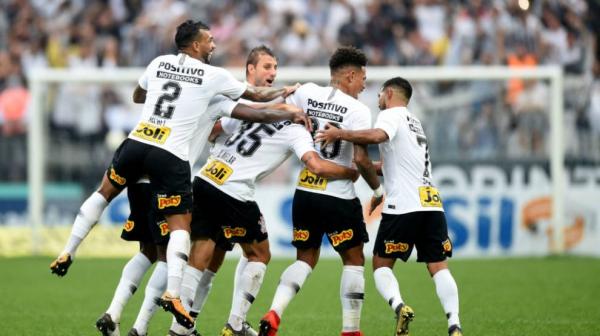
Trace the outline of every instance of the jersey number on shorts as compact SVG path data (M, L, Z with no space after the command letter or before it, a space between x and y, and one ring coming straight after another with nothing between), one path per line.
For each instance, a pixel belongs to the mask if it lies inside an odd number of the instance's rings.
M239 132L231 136L224 144L229 147L237 143L236 150L240 155L248 157L248 156L252 156L261 145L264 134L271 136L276 133L276 129L267 124L256 124L248 122L244 122L241 127Z
M333 143L326 146L321 146L320 151L323 158L329 159L333 159L337 157L340 153L341 145L341 140L338 140ZM314 138L320 126L319 123L319 119L315 117L310 117L312 125L312 131L311 133ZM330 122L334 126L340 128L339 124Z
M161 87L164 92L158 99L155 105L154 113L153 114L162 118L171 119L176 105L170 104L165 104L165 102L171 103L178 99L181 93L181 86L176 82L168 81ZM166 109L163 109L163 105L165 105Z

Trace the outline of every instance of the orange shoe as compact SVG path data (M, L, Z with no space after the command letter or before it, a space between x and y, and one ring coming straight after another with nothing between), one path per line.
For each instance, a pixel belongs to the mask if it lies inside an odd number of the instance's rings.
M156 300L156 303L166 311L170 312L175 318L178 323L183 326L189 329L194 328L194 320L185 309L182 304L180 298L176 298L171 296L168 292L164 292L166 293L160 298Z
M280 318L274 310L270 310L269 312L264 315L259 324L259 331L258 336L276 336L277 332L280 322Z

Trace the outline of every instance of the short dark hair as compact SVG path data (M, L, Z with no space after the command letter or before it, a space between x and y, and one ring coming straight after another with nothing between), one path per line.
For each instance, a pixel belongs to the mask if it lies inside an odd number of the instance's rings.
M329 66L331 73L333 73L342 68L346 66L354 66L359 67L366 66L367 62L367 59L364 53L360 50L352 46L345 46L337 49L331 57L329 61Z
M249 54L247 58L246 65L246 72L247 74L248 65L252 64L252 65L256 66L259 60L259 56L263 54L266 54L276 59L276 57L274 53L270 48L265 45L261 45L252 49Z
M388 87L392 87L401 91L403 91L402 92L408 103L412 95L412 87L410 83L405 79L401 77L393 77L395 78L388 79L383 85L382 89L384 89Z
M204 23L200 21L195 22L191 20L187 20L179 25L176 32L175 39L176 48L180 50L185 48L191 44L191 42L195 40L200 30L210 30L209 26Z

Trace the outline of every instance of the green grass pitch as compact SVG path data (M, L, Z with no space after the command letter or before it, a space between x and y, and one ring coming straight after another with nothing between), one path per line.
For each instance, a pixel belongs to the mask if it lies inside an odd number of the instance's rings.
M561 258L452 260L450 266L459 286L461 319L465 335L524 335L528 336L545 335L600 335L600 260L590 258L562 257ZM77 259L66 277L60 279L50 274L48 267L51 258L24 258L0 259L0 335L99 335L94 326L94 322L108 306L126 259ZM341 327L339 292L341 262L335 259L321 261L283 317L279 335L286 336L339 335ZM432 283L423 264L410 263L397 264L395 269L404 299L415 311L416 317L411 326L411 336L446 335L446 321ZM217 335L225 322L230 308L232 277L236 261L228 260L216 278L209 299L199 320L199 329L203 335ZM370 263L366 268L366 297L362 313L361 329L368 336L392 336L394 325L393 312L375 290ZM249 314L248 320L255 325L270 304L280 274L292 260L274 260L269 266L262 289ZM121 322L121 334L125 335L133 323L143 295L144 282L124 311ZM171 316L159 310L150 326L149 335L166 335Z

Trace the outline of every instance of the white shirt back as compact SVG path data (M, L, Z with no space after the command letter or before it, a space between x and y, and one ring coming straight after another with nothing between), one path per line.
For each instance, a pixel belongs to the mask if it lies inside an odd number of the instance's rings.
M141 88L147 91L141 119L136 128L129 134L129 138L151 145L165 149L183 160L188 160L191 140L197 128L206 128L208 133L213 125L211 117L207 112L207 107L211 99L219 94L235 99L239 98L246 89L247 85L235 79L227 70L206 64L185 54L177 55L163 55L156 58L150 63L138 82ZM221 115L228 116L223 111ZM206 143L206 136L202 139Z
M432 183L431 164L428 149L427 140L420 121L406 107L397 107L380 111L374 127L384 130L390 139L378 145L383 162L384 187L386 195L383 212L390 214L401 214L418 211L443 211L441 199L439 193Z
M343 129L354 130L370 129L371 125L371 114L368 107L356 99L332 87L322 87L310 82L303 85L287 98L286 102L301 108L311 117L314 132L323 129L327 123L331 123ZM333 196L345 199L352 199L356 197L353 182L349 180L328 180L317 176L304 169L298 179L297 188L301 190ZM338 141L322 148L320 144L315 144L317 151L322 158L343 166L351 167L354 153L353 144L346 141Z
M229 136L220 136L211 150L211 156L207 162L195 175L212 184L230 196L242 201L253 201L256 182L265 177L281 164L293 153L299 158L309 151L314 151L312 136L302 125L293 124L289 121L267 124L244 122L229 118L222 118L221 123L225 132L236 130Z

